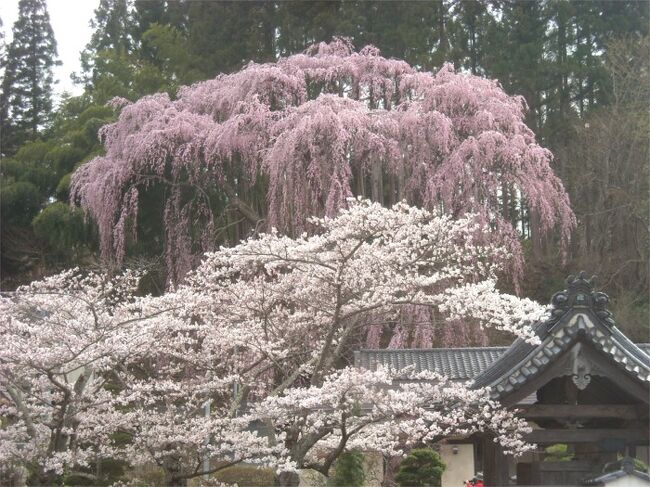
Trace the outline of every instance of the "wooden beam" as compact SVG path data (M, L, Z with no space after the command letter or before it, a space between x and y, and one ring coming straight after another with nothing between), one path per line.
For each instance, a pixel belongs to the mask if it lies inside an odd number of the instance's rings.
M597 442L609 439L622 439L628 442L641 442L650 443L650 436L647 430L643 429L577 429L573 430L565 429L541 429L534 430L525 437L527 441L534 443L546 444L563 443L576 443Z
M591 347L583 347L583 352L586 358L599 368L607 372L607 376L617 387L634 396L647 406L650 404L650 393L648 383L643 381L637 377L632 377L628 372L624 370L611 359L604 354Z
M531 405L517 406L520 415L528 419L553 418L616 418L628 420L638 419L642 416L636 406L632 405L596 405L535 404Z

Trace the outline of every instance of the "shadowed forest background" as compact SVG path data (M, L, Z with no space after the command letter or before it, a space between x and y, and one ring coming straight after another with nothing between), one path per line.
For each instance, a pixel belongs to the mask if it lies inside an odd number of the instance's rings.
M508 94L523 95L528 106L527 125L536 133L539 143L555 154L553 167L570 196L577 223L566 259L562 259L558 237L540 237L539 224L512 190L504 186L501 196L502 210L519 231L526 250L526 268L521 294L546 303L567 274L583 269L599 275L600 287L613 298L612 310L620 326L634 341L647 341L650 317L649 278L650 217L649 160L650 45L648 41L649 3L645 1L572 1L444 0L429 2L282 1L254 2L101 0L95 13L93 38L81 54L83 69L75 78L84 88L83 95L52 100L52 67L56 61L56 43L47 17L44 0L20 0L21 12L10 45L1 41L2 84L0 107L2 147L1 226L1 289L9 289L68 267L99 267L97 229L68 200L69 180L74 170L104 150L97 137L98 128L115 119L115 111L105 103L117 96L133 101L145 95L165 90L173 99L179 86L237 71L250 62L263 63L304 51L308 46L340 36L350 38L357 48L374 44L385 57L399 58L420 69L436 71L447 61L462 71L498 80ZM150 291L161 292L166 281L160 228L150 224L138 229L139 239L126 249L126 266L148 269ZM161 205L153 191L141 202L140 221L154 222ZM228 221L226 245L248 236L235 219Z

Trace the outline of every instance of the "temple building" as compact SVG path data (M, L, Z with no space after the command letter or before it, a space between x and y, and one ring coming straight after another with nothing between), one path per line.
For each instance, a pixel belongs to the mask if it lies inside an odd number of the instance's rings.
M413 365L416 370L432 370L459 381L471 381L473 388L490 387L493 396L505 407L518 410L534 430L526 438L537 445L536 450L517 459L505 455L488 435L451 439L441 446L441 454L447 466L443 479L443 487L458 487L480 471L486 486L530 485L650 485L647 467L649 462L650 344L634 344L620 331L607 307L609 299L605 293L594 291L594 283L582 273L577 277L567 278L567 289L553 295L551 318L534 326L541 343L532 345L519 338L510 347L398 350L362 350L355 353L355 366L372 369L380 365L398 369Z

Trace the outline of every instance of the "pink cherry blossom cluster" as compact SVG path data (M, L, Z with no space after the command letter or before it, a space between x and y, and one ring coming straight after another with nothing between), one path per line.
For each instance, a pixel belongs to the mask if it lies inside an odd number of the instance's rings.
M215 249L214 190L220 192L249 222L250 228L273 227L293 237L310 228L309 217L334 216L351 195L363 196L388 206L403 200L429 209L440 208L455 218L473 212L485 223L490 222L490 238L500 240L512 253L510 270L515 277L521 272L522 256L516 232L501 210L500 197L505 189L522 199L539 219L542 234L557 226L565 244L576 222L563 186L551 169L552 153L536 144L532 131L524 125L524 98L506 95L497 82L456 72L447 63L437 73L418 72L404 61L384 58L372 45L358 52L344 39L312 46L306 52L265 64L250 63L241 71L181 88L175 101L163 93L145 97L129 105L120 98L113 105L122 108L118 120L100 131L107 152L81 167L72 177L71 200L79 202L98 224L102 257L121 265L127 237L137 226L140 195L154 185L165 185L164 209L165 251L171 281L178 283L203 251Z

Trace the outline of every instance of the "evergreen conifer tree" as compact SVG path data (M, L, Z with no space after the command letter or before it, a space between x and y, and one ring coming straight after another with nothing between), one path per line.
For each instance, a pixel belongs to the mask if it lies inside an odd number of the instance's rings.
M134 25L127 0L100 0L98 8L94 11L94 18L90 23L94 31L87 49L95 52L105 50L114 50L121 54L131 52L133 45L131 34Z
M106 66L97 60L108 55L113 61L120 60L129 64L133 64L133 60L129 59L129 55L133 54L135 46L132 35L135 26L128 0L100 0L98 6L94 12L94 16L90 21L90 25L93 30L92 38L80 55L82 71L81 75L75 74L75 81L83 84L89 89L98 85L102 76L106 74Z
M7 60L6 53L6 45L4 32L2 19L0 19L0 74L2 81L0 85L0 128L4 129L8 113L8 106L5 94L5 78ZM0 143L2 140L4 130L0 131ZM2 151L0 146L0 148L0 154Z
M54 82L53 67L58 64L56 42L50 21L45 0L20 0L18 18L13 27L13 39L8 48L6 65L2 85L2 99L0 103L2 107L2 151L5 155L13 153L19 144L26 140L35 138L37 132L50 122L52 111L52 93Z
M440 485L442 474L446 467L439 454L430 448L413 449L402 462L395 479L400 487L431 487Z

